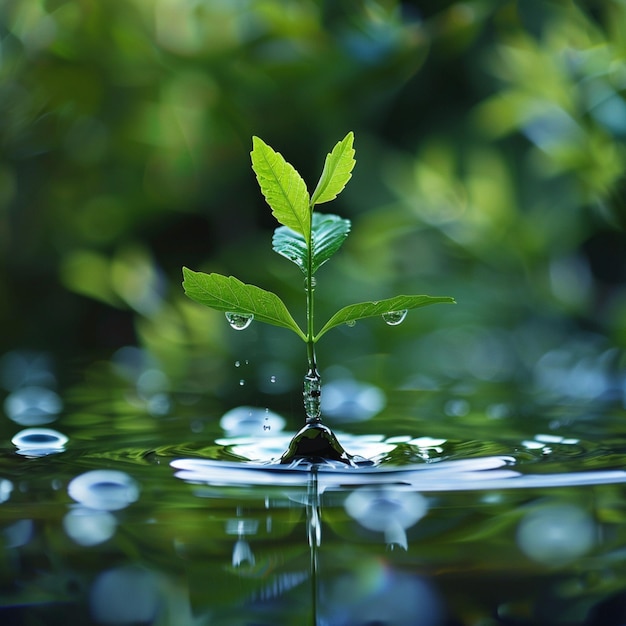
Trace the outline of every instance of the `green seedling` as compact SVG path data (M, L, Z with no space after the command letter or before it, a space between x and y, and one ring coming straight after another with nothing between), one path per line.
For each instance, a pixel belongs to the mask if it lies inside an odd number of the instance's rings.
M399 295L388 299L351 304L340 309L316 331L314 299L317 270L337 252L350 232L351 222L336 215L315 212L316 206L334 200L350 180L355 163L354 136L351 131L327 154L319 182L311 196L299 172L280 155L258 137L253 137L252 165L262 193L280 225L275 231L272 242L274 251L296 264L304 275L306 303L306 327L302 330L278 295L253 285L243 283L235 277L212 273L208 274L183 268L183 287L187 296L197 302L224 313L232 328L243 331L254 320L285 328L295 333L306 345L308 367L304 380L303 398L306 417L305 427L294 438L289 450L283 457L283 463L298 457L325 457L350 462L350 458L339 445L331 431L321 424L321 380L315 354L316 343L330 330L344 324L351 326L358 320L373 317L382 318L389 326L402 323L409 310L437 303L454 303L453 298L422 295Z

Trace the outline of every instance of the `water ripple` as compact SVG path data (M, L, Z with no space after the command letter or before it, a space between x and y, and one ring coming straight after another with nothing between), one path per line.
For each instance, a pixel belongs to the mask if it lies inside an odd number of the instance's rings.
M626 483L626 470L601 470L534 474L524 473L525 467L512 455L491 455L482 457L429 462L395 466L381 464L369 467L351 468L344 465L316 464L320 491L329 488L352 488L356 486L393 484L410 486L419 492L485 490L560 487L620 483ZM254 485L302 486L308 483L313 465L305 460L287 466L256 462L242 463L196 458L180 458L172 461L170 465L176 470L175 476L188 482L215 485L247 486Z

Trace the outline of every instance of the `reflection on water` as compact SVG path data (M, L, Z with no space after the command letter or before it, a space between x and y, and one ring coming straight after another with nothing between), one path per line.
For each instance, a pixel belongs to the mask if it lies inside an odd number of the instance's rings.
M107 570L98 575L91 587L89 601L92 616L96 623L111 624L153 624L158 617L161 601L161 591L158 577L150 570L135 566L125 566Z
M62 408L62 403L58 394L51 390L40 387L31 386L21 388L14 391L7 396L4 403L4 409L7 416L18 424L25 426L31 426L45 424L55 421Z
M339 422L365 421L370 419L381 411L387 402L382 390L377 387L353 380L345 376L332 380L324 386L324 392L322 396L322 411L325 416L332 418Z
M267 408L263 409L257 407L243 406L239 406L228 411L220 418L220 425L228 437L268 435L282 431L285 425L285 419L271 411Z
M80 475L70 481L68 485L68 495L77 502L89 508L98 510L115 511L125 508L140 497L137 482L124 472L107 469L93 470Z
M21 455L34 457L63 452L68 441L68 437L57 431L49 428L28 428L19 432L13 437L11 441L17 448L17 453Z
M93 624L210 625L401 626L617 626L624 623L626 530L623 407L578 408L562 405L519 408L512 399L491 388L481 395L459 386L450 391L384 392L385 401L365 421L357 406L372 389L366 385L346 386L346 376L337 376L336 403L354 411L350 419L334 426L345 450L371 460L372 465L354 468L339 462L278 464L297 426L289 416L252 403L221 408L214 399L174 391L171 382L142 351L129 350L116 355L113 379L108 368L93 367L90 382L60 391L32 356L21 360L22 371L6 394L37 388L55 392L58 397L54 428L37 424L25 428L9 413L0 425L7 445L0 459L0 538L4 547L0 581L0 624ZM360 400L350 407L345 389L353 389Z
M117 520L113 514L105 510L96 510L88 507L78 506L73 508L67 513L63 519L63 527L67 535L77 544L83 546L93 546L104 542L108 540L114 535L117 525Z
M394 624L410 626L439 626L450 623L445 617L446 613L442 597L437 589L428 579L400 569L381 559L365 559L357 563L353 571L337 575L325 585L323 595L325 599L319 624L347 626L353 624Z
M595 543L598 532L595 522L589 512L576 505L567 503L553 504L533 508L524 515L517 529L517 542L521 550L530 558L540 563L548 565L560 565L573 561L589 552Z
M403 486L391 484L378 487L363 487L355 489L345 498L344 507L349 515L365 528L384 533L385 541L389 547L399 546L405 550L409 549L405 530L415 525L428 511L428 503L426 499L419 493Z

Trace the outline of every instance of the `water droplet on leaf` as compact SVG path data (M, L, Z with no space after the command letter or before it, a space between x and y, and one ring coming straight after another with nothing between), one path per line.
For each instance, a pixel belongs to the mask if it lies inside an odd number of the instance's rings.
M254 317L254 314L244 314L240 313L226 312L225 316L229 324L233 329L238 330L243 330L247 328L251 323Z
M399 311L394 311L382 314L383 320L389 325L393 326L398 325L403 322L407 315L408 311L406 309Z

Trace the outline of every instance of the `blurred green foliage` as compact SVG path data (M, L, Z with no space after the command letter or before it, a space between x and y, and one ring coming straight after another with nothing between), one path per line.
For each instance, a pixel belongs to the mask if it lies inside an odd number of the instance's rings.
M263 137L312 181L330 144L353 129L359 158L351 184L336 211L353 220L353 233L333 271L322 271L318 283L319 308L333 309L355 299L379 299L398 292L456 296L456 310L424 312L394 330L365 323L340 331L320 361L349 366L355 374L415 387L415 370L437 377L513 380L553 348L565 346L577 361L590 350L597 358L626 344L626 188L623 174L626 157L626 5L625 1L490 0L402 2L395 0L6 0L0 6L0 314L4 329L2 347L50 349L67 356L139 343L151 349L171 376L216 390L224 382L223 359L254 349L262 359L298 363L298 351L270 330L233 337L222 318L185 300L180 287L180 266L231 274L279 293L296 307L304 295L291 287L296 270L268 249L274 222L257 189L249 159L252 134Z

